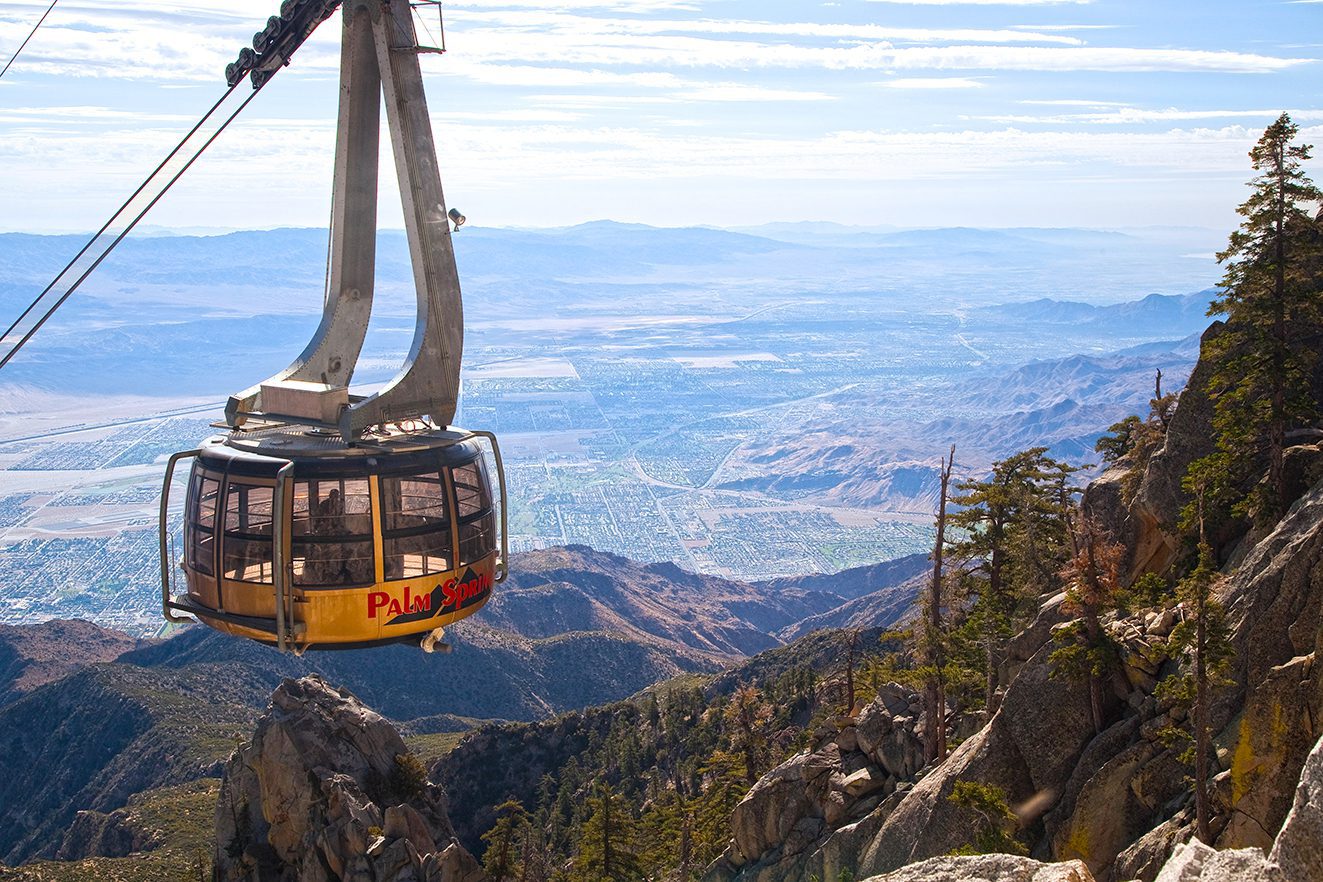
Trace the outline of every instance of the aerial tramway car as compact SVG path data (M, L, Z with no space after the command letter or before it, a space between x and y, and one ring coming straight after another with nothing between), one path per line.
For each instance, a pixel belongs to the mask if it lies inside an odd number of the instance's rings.
M420 71L410 0L288 0L226 73L232 89L247 76L260 89L319 23L342 5L343 42L328 281L322 321L307 348L285 371L229 399L222 433L170 458L162 490L160 530L163 612L172 623L196 619L223 632L291 649L358 647L413 640L431 652L448 624L477 612L505 573L505 488L499 448L492 434L454 428L462 339L462 306L451 236L465 218L445 206ZM368 396L350 394L349 383L366 333L374 285L379 118L383 90L417 292L418 316L412 348L401 372L382 389ZM168 514L173 476L185 460L191 464L184 513L181 586L176 583ZM494 499L488 453L501 493Z

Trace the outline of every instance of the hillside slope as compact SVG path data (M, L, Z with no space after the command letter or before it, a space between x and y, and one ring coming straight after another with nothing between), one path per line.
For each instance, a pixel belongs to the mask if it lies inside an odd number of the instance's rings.
M0 753L0 860L10 863L55 855L76 811L113 812L138 793L210 775L232 748L234 736L247 731L280 679L316 673L346 688L387 716L421 734L455 731L475 719L531 720L625 698L657 682L686 674L715 672L762 649L782 644L775 632L842 604L844 597L829 590L838 581L847 595L906 571L903 563L806 579L749 584L696 575L667 564L645 564L578 546L519 555L513 573L481 615L448 629L454 653L427 655L411 646L307 654L300 658L194 626L164 641L139 641L80 621L0 630L1 726L7 749Z

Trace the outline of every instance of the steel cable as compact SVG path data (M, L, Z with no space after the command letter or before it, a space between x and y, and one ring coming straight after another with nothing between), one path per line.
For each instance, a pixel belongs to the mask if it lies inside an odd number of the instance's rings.
M0 79L9 70L14 61L23 50L34 35L44 22L49 14L59 0L52 0L49 6L4 66L0 71Z
M0 337L0 370L5 366L162 197L254 98L261 89L255 89L211 132L203 127L236 91L237 85L230 87L55 278L28 306ZM54 297L54 302L14 341L14 335L42 303ZM201 143L190 152L184 148L200 139ZM133 214L138 205L143 206Z

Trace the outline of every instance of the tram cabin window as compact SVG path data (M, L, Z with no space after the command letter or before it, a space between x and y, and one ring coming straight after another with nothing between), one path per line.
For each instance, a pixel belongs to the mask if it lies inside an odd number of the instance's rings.
M218 478L208 476L202 469L195 468L192 475L191 502L190 509L187 513L185 542L188 566L195 571L208 575L214 575L215 543L215 519L220 487Z
M460 524L459 533L459 565L464 566L480 560L495 550L496 535L490 485L484 460L478 459L471 463L454 468L453 475Z
M325 588L374 583L373 530L369 480L365 477L298 480L294 486L292 535L291 541L293 580L296 586Z
M389 580L412 578L446 571L452 568L453 552L448 502L443 477L439 471L407 476L383 476L380 480L382 517L384 579Z
M481 458L471 463L454 468L453 475L458 507L458 515L461 520L478 515L492 508L489 482L485 463Z
M271 584L273 580L272 537L272 518L274 499L274 487L230 481L226 489L223 540L223 574L226 579L254 583Z

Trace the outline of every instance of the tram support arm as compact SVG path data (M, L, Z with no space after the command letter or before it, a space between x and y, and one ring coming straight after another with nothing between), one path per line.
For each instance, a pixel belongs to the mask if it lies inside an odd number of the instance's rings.
M286 611L287 599L290 593L289 586L291 581L290 556L287 552L290 538L287 528L289 521L285 516L288 503L287 491L295 464L288 460L277 472L273 494L272 519L272 540L273 558L272 577L274 585L277 647L281 652L286 652L288 641Z
M162 488L158 526L159 553L161 572L163 615L166 620L173 623L186 623L194 621L191 617L175 615L171 610L173 605L170 590L170 576L173 563L168 548L169 529L168 516L170 492L174 473L177 463L183 459L197 457L200 453L199 449L174 453L167 462Z

